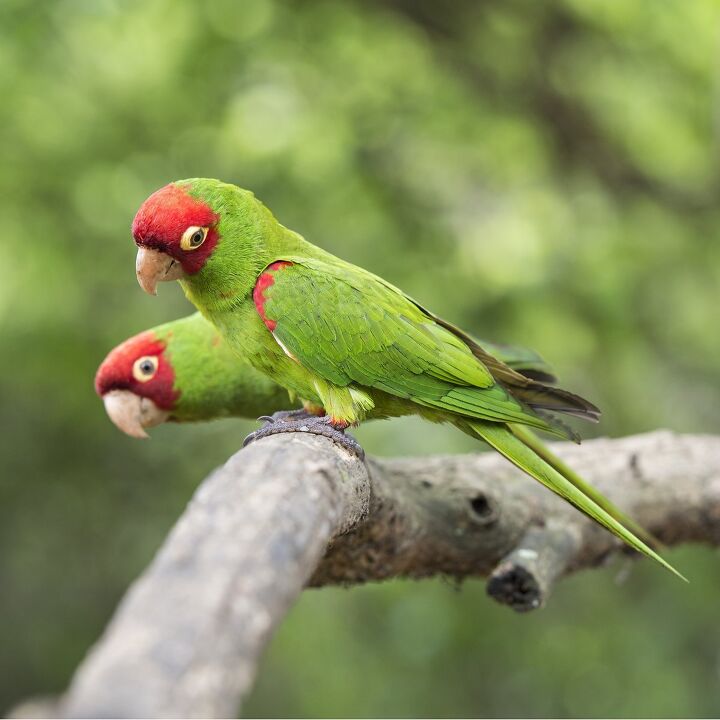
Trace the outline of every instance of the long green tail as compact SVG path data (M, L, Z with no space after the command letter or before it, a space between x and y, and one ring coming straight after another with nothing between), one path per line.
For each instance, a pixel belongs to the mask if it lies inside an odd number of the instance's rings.
M507 425L511 432L534 452L583 493L603 509L613 518L640 538L654 549L662 548L662 543L636 521L617 507L599 491L581 477L545 445L529 427L514 423Z
M563 463L557 459L559 464L555 467L536 451L532 445L541 445L540 441L533 437L531 446L514 434L514 429L500 423L467 422L468 426L482 439L503 455L514 464L551 490L571 503L584 513L621 539L631 547L657 562L684 581L688 580L603 507L593 497L601 496L594 488L590 496L584 489L590 486L572 472L573 481L562 474ZM543 455L547 455L551 452L543 446ZM603 498L604 504L612 508L612 504ZM574 481L580 480L580 486L576 486Z

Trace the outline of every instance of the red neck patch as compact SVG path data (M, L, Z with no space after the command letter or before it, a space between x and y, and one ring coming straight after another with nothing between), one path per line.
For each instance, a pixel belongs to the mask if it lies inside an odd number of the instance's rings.
M193 275L201 269L216 247L219 237L216 226L220 218L208 205L190 195L186 190L172 182L152 194L139 209L133 221L132 232L136 244L163 252L179 261L186 273ZM189 226L210 227L205 243L195 250L185 251L180 247L180 239Z
M253 292L253 300L257 310L267 328L272 332L276 329L277 321L267 317L264 306L267 299L263 293L274 284L274 273L284 267L291 266L293 263L285 261L278 261L269 265L257 279Z
M95 378L95 390L101 397L113 390L127 390L138 396L150 399L161 409L169 411L173 410L180 395L179 391L174 389L175 374L173 368L164 355L166 345L163 341L156 339L152 331L146 331L127 340L109 353L98 369ZM140 358L145 356L158 357L158 367L152 378L145 382L138 381L133 375L133 365Z

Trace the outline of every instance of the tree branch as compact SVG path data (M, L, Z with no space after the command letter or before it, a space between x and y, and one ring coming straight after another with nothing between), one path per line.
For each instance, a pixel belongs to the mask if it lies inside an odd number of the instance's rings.
M231 717L251 687L260 655L276 627L305 585L351 584L396 577L420 578L440 574L457 579L489 575L488 592L495 599L523 612L543 606L557 578L605 562L609 556L626 551L616 539L494 454L367 461L366 465L322 437L296 434L269 437L244 448L202 484L150 567L130 589L104 634L77 671L70 688L56 706L27 704L16 709L15 716L108 717ZM720 545L720 438L659 432L617 440L593 440L581 446L557 444L557 452L668 546L691 540Z

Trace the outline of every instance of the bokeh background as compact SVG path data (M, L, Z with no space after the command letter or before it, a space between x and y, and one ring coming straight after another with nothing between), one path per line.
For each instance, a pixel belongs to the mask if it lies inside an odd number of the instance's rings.
M111 425L92 389L93 372L109 348L133 333L192 311L177 286L163 286L156 300L142 293L135 281L130 221L144 197L169 180L195 176L218 177L253 189L286 224L325 248L382 275L451 320L483 337L533 346L555 365L566 386L596 401L604 410L603 423L583 431L617 436L665 427L684 432L717 432L720 422L720 257L719 150L720 6L712 0L570 0L542 2L531 0L369 0L285 2L278 0L3 0L0 7L0 203L2 279L0 283L0 708L24 697L61 690L133 578L144 568L203 476L231 454L254 423L237 421L158 428L147 443L124 437ZM483 583L399 582L356 589L308 591L275 637L246 712L260 716L717 716L720 711L720 559L714 550L690 546L668 555L693 581L687 587L645 562L620 583L618 566L576 576L560 585L547 610L520 617L486 599ZM357 433L370 454L391 455L478 450L464 435L409 419L368 425Z

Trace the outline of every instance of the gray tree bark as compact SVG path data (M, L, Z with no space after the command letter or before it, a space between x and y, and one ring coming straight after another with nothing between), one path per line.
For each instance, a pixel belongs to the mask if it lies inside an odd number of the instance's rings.
M297 434L268 437L245 448L203 482L151 565L129 590L105 632L78 669L67 693L55 703L27 703L14 710L15 717L234 717L252 685L260 656L272 633L304 587L368 582L394 577L421 578L440 574L457 579L487 576L489 596L521 612L542 607L560 576L605 563L614 554L629 553L615 538L494 454L360 461L324 437ZM554 450L668 546L690 541L720 544L720 438L659 432L622 439L589 441L580 446L557 444Z

